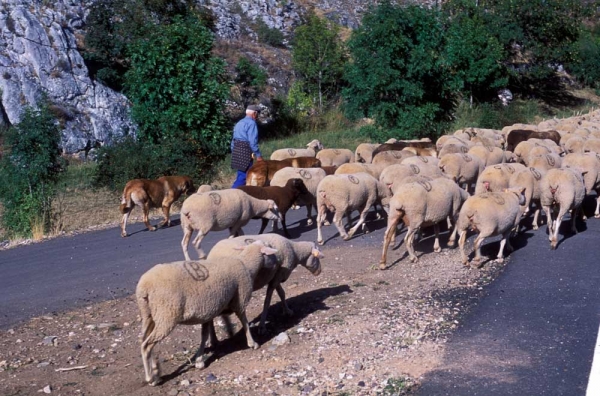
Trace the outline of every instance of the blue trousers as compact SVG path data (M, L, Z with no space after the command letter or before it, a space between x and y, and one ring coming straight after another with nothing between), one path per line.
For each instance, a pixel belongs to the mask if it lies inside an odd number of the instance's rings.
M243 171L237 170L236 180L234 182L232 186L232 188L238 188L236 187L242 186L246 184L246 171Z

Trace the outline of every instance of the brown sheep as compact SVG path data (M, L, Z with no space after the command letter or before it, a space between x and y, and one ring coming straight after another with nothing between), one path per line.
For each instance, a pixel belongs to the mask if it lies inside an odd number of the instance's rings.
M284 187L276 186L267 186L263 187L257 186L239 186L237 188L245 192L252 197L263 200L272 199L277 205L280 214L284 232L284 234L287 238L291 238L286 225L286 213L298 198L299 196L309 193L301 178L295 178L287 181L286 185ZM266 227L269 220L261 217L262 223L259 234L262 234ZM276 228L277 220L274 220L274 231Z

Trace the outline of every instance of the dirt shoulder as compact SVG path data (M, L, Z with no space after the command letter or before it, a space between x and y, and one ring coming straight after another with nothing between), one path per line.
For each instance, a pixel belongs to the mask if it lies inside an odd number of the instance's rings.
M419 387L419 377L436 366L443 355L445 340L483 293L483 286L495 278L505 265L489 262L480 270L463 268L457 250L421 254L418 264L407 261L403 244L389 256L402 259L386 271L371 270L370 265L378 261L381 249L374 247L357 249L324 248L323 272L317 278L299 267L284 285L294 316L286 317L276 296L269 312L268 334L260 337L254 327L253 333L261 348L257 350L248 349L239 322L233 316L234 335L230 338L224 328L218 328L220 344L210 350L206 370L197 370L190 363L200 339L200 326L179 326L154 349L159 355L165 383L158 387L147 386L144 382L139 346L140 321L137 306L133 297L109 301L73 311L33 319L22 325L0 333L0 395L28 395L46 391L60 395L272 395L349 395L408 394ZM264 297L264 290L255 293L248 309L248 317L257 322ZM417 245L417 252L431 252L432 238L426 238ZM275 338L284 338L283 344L278 346Z

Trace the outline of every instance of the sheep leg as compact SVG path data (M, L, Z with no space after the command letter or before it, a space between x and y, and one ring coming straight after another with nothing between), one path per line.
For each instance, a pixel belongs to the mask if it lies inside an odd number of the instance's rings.
M503 233L503 237L500 242L500 246L499 251L497 257L497 262L502 263L504 262L504 257L503 253L505 246L507 246L507 250L511 251L513 250L509 240L511 232L511 230L506 231L508 232Z
M193 232L193 228L188 226L183 227L184 231L184 235L181 244L183 250L184 256L186 261L191 261L191 259L188 252L188 246ZM202 233L200 232L199 236Z
M229 228L230 232L229 238L231 238L239 236L243 236L244 234L243 229L242 231L242 226L246 224L239 224L239 223Z
M575 234L577 233L576 224L576 220L581 210L581 207L577 207L572 211L572 215L571 230L573 234Z
M367 213L370 208L370 205L365 205L365 207L361 210L359 219L356 225L349 230L348 235L349 235L348 239L351 238L361 225L364 225Z
M551 246L551 250L555 250L557 246L558 234L561 223L564 216L565 215L567 210L560 207L559 212L553 226L553 232L550 238ZM575 217L575 215L573 212L572 216Z
M435 252L439 253L442 250L440 246L439 239L439 223L437 223L432 227L434 227L435 239L434 244L434 248L433 246L434 252Z
M545 206L541 209L546 213L547 221L547 230L549 237L550 242L552 240L553 228L554 220L553 222L551 207L549 206Z
M272 227L272 231L274 232L278 231L279 228L278 225L279 220L275 219L276 220L272 220L273 223Z
M205 235L202 231L203 230L199 230L198 234L194 240L193 239L193 244L198 254L200 260L201 259L205 259L206 255L200 247L201 242ZM190 260L188 255L187 257L186 255L186 260ZM187 248L186 251L187 253Z
M457 221L458 213L454 216L453 221L453 229L448 241L447 246L450 247L454 247L455 245L458 229L457 225Z
M244 310L239 312L236 312L236 315L241 322L243 326L246 335L248 348L257 349L259 348L259 344L255 342L251 334L250 327Z
M294 314L293 310L291 310L287 304L285 292L281 284L276 285L276 290L281 301L284 309L285 314L290 316Z
M286 221L286 213L281 213L281 220L284 232L285 237L289 239L291 236L288 231Z
M156 226L152 226L149 222L149 215L150 207L148 202L147 202L142 205L143 213L143 221L149 231L154 231L157 229Z
M343 217L346 212L345 210L338 210L337 212L336 210L333 220L333 222L343 240L348 240L349 238L347 233L344 228L342 223L343 219Z
M212 320L202 325L201 336L201 340L199 349L196 354L195 365L196 369L204 369L205 367L204 356L205 346L211 332L211 327L214 333L214 326Z
M464 265L468 265L468 258L465 251L465 247L467 231L466 229L462 230L461 229L459 240L459 247L461 256L461 260L463 264Z
M594 215L595 218L600 218L600 189L597 189L596 192L597 196L596 201L596 207Z
M391 241L395 239L396 231L399 222L402 217L400 213L397 212L391 213L388 217L388 225L384 235L384 243L382 255L379 265L379 269L386 269L387 252Z
M261 227L258 234L262 234L267 226L269 221L268 219L262 218L261 221Z
M309 226L313 224L312 215L312 208L313 204L312 202L306 204L307 214L307 225ZM318 217L318 214L317 215Z
M538 220L540 212L540 209L539 209L536 204L536 209L534 213L534 216L532 224L533 226L533 230L538 230L539 228L538 224Z
M157 361L151 360L151 353L155 345L169 334L174 327L174 325L163 325L154 323L154 326L143 340L141 346L141 353L145 371L145 380L152 386L157 385L160 381L160 370ZM161 323L175 323L176 322L167 319ZM146 332L148 332L147 328Z
M317 230L318 234L317 237L317 241L319 245L323 245L324 243L321 230L322 226L322 222L325 217L326 213L326 207L323 205L318 208L317 221Z
M416 256L415 251L413 246L415 233L420 229L416 228L411 224L408 229L407 233L404 239L406 246L407 250L409 254L410 261L414 263L418 261L418 257Z
M471 263L476 264L477 268L481 268L481 263L482 259L481 254L481 246L485 238L486 237L479 234L474 243L475 252L475 256Z

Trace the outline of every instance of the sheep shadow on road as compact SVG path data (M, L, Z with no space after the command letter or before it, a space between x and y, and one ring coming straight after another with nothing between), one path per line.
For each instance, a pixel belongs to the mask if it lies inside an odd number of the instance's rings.
M286 299L290 307L295 313L291 316L286 316L283 312L283 306L280 301L270 306L267 324L267 334L259 335L257 325L251 328L254 339L264 348L268 342L280 333L288 330L298 325L306 317L314 312L329 309L325 302L327 298L346 293L352 293L352 289L347 285L334 286L314 290ZM231 315L224 320L226 324L235 324L236 332L230 337L220 340L216 346L212 345L206 349L206 367L219 358L248 348L245 334L235 315ZM195 367L189 360L175 369L172 373L164 374L161 379L161 384L167 383ZM249 322L258 323L260 319L260 314ZM277 298L274 292L274 299Z

